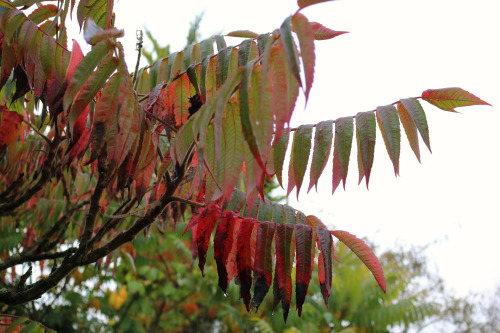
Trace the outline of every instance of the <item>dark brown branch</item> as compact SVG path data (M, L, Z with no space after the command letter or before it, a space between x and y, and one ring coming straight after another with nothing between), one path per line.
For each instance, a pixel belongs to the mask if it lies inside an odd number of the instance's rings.
M87 216L83 232L80 239L80 250L86 254L88 250L88 244L91 238L94 231L96 218L99 211L101 207L100 202L101 197L109 182L109 174L107 158L103 152L98 160L98 169L99 173L98 180L97 184L91 197L90 207Z
M53 253L47 253L39 254L31 253L24 255L13 256L9 257L0 264L0 272L8 268L29 262L35 262L43 260L47 260L64 258L69 254L76 252L76 248L71 248L65 251Z

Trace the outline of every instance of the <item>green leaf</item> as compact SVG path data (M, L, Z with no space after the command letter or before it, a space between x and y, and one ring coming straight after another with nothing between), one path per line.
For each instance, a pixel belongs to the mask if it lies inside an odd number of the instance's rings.
M3 14L1 21L2 32L3 32L5 41L10 42L14 34L20 27L22 23L26 20L26 16L22 12L17 9L12 9Z
M281 187L283 188L282 173L284 161L288 145L289 137L289 130L287 129L277 140L275 135L275 140L273 143L273 150L274 150L273 154L274 170L275 168L276 177Z
M366 177L366 184L368 188L369 179L373 162L376 133L375 115L371 112L360 112L355 116L356 122L356 133L358 149L358 167L360 171L360 175L359 184L363 178L362 176ZM363 176L361 173L363 170Z
M243 66L258 56L258 50L257 45L253 39L245 39L240 45L238 53L238 67Z
M399 165L400 147L401 135L400 130L398 113L396 109L393 105L387 105L383 106L377 107L376 116L379 127L381 132L390 158L393 164L394 168L395 176L399 175Z
M292 16L289 16L282 24L280 31L282 44L285 51L287 61L291 72L297 81L300 86L302 86L300 75L299 65L298 60L296 54L296 48L295 43L293 39L292 34L291 24Z
M96 70L85 83L74 100L69 113L69 125L70 133L73 133L73 127L75 122L78 117L95 97L97 93L103 86L110 75L114 72L118 65L118 60L110 54L98 65Z
M53 17L57 14L58 10L57 6L52 4L47 4L49 5L44 5L36 9L28 15L28 19L32 21L37 24L39 24L44 21L51 17Z
M424 142L430 151L432 152L430 147L429 130L425 113L420 103L417 99L411 98L401 99L400 101L403 106L407 111L413 120Z
M22 317L18 318L13 322L10 325L5 331L5 333L10 333L14 331L19 326L28 320L29 319L25 317Z
M112 49L111 43L107 40L103 40L103 41L95 45L92 49L79 63L76 67L74 72L70 80L64 96L63 103L64 110L68 110L78 92L82 87L95 69Z
M420 162L420 154L418 137L417 128L411 116L407 110L402 103L398 103L397 108L398 114L404 129L410 145L418 161Z
M309 158L311 143L313 125L302 125L297 128L294 134L291 153L289 171L289 182L287 192L288 195L295 186L297 186L297 199L301 187Z
M458 87L453 87L455 88L431 89L427 90L422 93L422 98L426 101L430 103L443 110L447 111L456 112L454 108L459 107L474 105L491 105L476 96Z
M333 163L333 180L332 195L340 183L341 179L343 181L344 191L345 189L345 185L348 172L348 168L352 144L353 134L353 117L343 117L337 119L335 122L334 156Z
M306 17L300 13L296 13L292 18L292 24L295 31L298 37L299 41L302 60L305 76L305 89L306 105L308 100L309 94L314 78L315 56L314 39L315 39L313 31L311 25Z
M258 34L248 30L237 30L235 31L229 32L229 33L225 35L231 37L252 38L256 38L259 36Z
M316 191L318 181L325 167L328 160L331 148L333 135L333 121L324 121L317 124L315 134L313 154L311 166L310 177L310 181L308 191L309 192L312 187L316 185Z

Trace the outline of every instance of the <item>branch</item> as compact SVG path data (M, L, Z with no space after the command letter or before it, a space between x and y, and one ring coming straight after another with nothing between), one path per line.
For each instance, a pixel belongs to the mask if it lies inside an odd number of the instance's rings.
M25 255L21 255L13 256L9 257L0 264L0 272L8 268L29 262L35 262L43 260L47 260L63 258L68 255L76 252L76 248L70 248L67 250L62 252L50 253L37 254L29 253Z
M51 140L42 133L32 124L30 122L23 119L24 124L25 123L32 129L40 136L50 145L51 144Z
M194 201L193 201L186 199L174 196L172 196L171 199L173 201L175 201L183 203L194 206L203 208L204 207L207 205Z

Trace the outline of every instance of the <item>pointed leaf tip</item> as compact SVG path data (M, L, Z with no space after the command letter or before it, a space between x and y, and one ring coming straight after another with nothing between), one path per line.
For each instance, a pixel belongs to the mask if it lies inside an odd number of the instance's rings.
M457 87L452 88L434 89L425 90L422 94L422 98L426 101L443 110L447 111L456 112L455 108L459 107L475 105L491 105L465 90Z

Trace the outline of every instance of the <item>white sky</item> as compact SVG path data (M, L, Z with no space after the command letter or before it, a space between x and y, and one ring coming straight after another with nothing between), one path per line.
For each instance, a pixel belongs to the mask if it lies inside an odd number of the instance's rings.
M423 90L458 86L471 92L495 106L466 107L460 115L444 112L423 102L429 120L432 156L420 140L423 165L418 163L403 134L400 171L401 177L395 178L381 135L377 132L377 144L369 192L363 184L358 187L355 148L352 155L346 193L341 188L331 197L331 158L320 181L319 193L306 195L309 176L305 180L298 204L294 201L295 191L291 195L291 204L307 214L317 215L327 224L373 241L382 249L393 247L395 243L423 245L436 242L426 253L445 279L447 286L463 295L470 291L488 291L500 284L500 269L498 265L498 236L500 229L498 210L500 179L498 175L500 166L498 129L500 97L499 2L494 0L463 1L459 0L342 0L316 5L303 11L307 17L335 30L351 32L332 40L316 42L317 57L316 76L307 109L303 111L303 103L296 109L293 124L312 123L369 110L408 97L419 96ZM126 35L124 39L130 71L135 65L135 30L147 26L162 44L172 44L172 51L184 48L189 24L199 12L206 12L201 24L202 38L214 33L245 29L263 33L277 29L286 17L298 8L294 0L241 2L227 0L197 1L152 1L131 2L122 0L116 6L116 26L125 29Z

